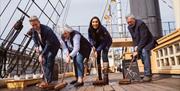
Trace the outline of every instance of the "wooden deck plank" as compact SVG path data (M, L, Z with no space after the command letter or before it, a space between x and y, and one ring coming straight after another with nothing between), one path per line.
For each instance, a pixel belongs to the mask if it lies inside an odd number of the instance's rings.
M120 85L124 90L125 91L138 91L138 90L133 88L128 85Z
M140 89L140 91L145 91L143 90L150 91L158 91L160 90L156 90L156 89L152 87L146 86L143 84L133 84L132 87Z
M135 86L142 87L147 90L150 91L164 91L164 89L157 87L153 87L147 84L150 84L148 83L140 83L142 84L138 84Z
M77 88L70 88L69 90L65 90L68 91L77 91Z
M161 86L173 88L178 89L180 89L180 79L170 78L165 78L167 79L156 80L158 81L153 81L154 84L160 84Z
M94 91L95 89L95 87L93 86L89 86L83 91Z
M77 91L85 91L88 86L83 86L79 88L78 87Z
M146 88L142 86L135 84L129 86L136 89L139 89L136 91L144 91L145 88L146 90L147 91L151 91Z
M112 87L111 85L105 85L104 87L103 85L104 91L115 91Z
M103 86L95 86L95 87L94 91L104 91L103 88Z
M66 87L60 90L61 91L71 91L71 89L74 89L74 86L72 85L67 85Z
M164 90L165 91L180 91L180 89L170 88L172 87L162 86L161 84L157 84L149 83L146 85L153 87L157 87Z
M117 85L112 85L113 89L116 91L125 91L121 86Z
M74 85L69 84L64 88L59 91L180 91L180 79L178 78L167 78L153 79L153 81L148 83L134 83L127 85L119 85L118 83L119 79L121 79L122 74L118 73L114 74L111 73L109 77L110 77L110 81L109 85L103 86L93 86L92 83L95 75L91 76L86 76L86 78L84 82L84 86L77 88L74 87ZM0 88L0 91L46 91L34 86L31 86L24 89L14 89ZM69 83L70 82L75 78L72 77L70 78L66 78L65 81ZM54 91L52 90L47 90L50 91Z

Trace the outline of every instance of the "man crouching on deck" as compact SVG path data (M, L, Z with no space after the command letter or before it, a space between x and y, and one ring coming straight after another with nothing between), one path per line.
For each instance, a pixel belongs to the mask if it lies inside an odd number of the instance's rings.
M65 45L69 52L69 53L66 58L67 63L69 63L71 58L72 59L73 59L75 71L75 75L76 79L71 82L70 84L76 84L73 86L77 87L85 85L84 84L83 80L84 72L84 67L83 62L85 58L89 58L89 57L91 50L91 45L85 37L81 35L78 31L73 30L70 26L66 25L65 25L63 30L62 37L61 35L63 42L64 40Z
M57 37L50 27L49 27L45 25L41 24L37 16L33 16L31 17L30 17L29 21L32 27L29 32L30 33L31 31L32 37L33 41L34 39L35 45L35 50L38 54L39 52L39 62L42 64L44 72L43 72L44 77L44 81L41 83L39 85L40 88L48 88L50 83L52 82L53 69L55 60L55 56L57 55L58 50L60 46L60 43ZM42 52L40 54L39 46L43 47L42 48Z

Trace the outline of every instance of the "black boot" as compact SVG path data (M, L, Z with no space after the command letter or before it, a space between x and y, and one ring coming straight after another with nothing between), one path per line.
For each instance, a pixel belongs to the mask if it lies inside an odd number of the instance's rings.
M103 69L107 72L104 73L103 80L105 85L108 85L109 83L108 70L109 69Z
M103 65L104 68L103 73L103 80L105 85L108 85L109 84L109 80L108 73L109 63L108 62L104 62Z
M101 66L102 65L98 64L98 80L94 81L93 84L94 85L104 85L104 81L102 80L102 76L101 72L102 74L101 70Z
M93 85L101 86L102 85L108 85L109 83L108 70L109 65L108 62L104 62L103 65L104 69L103 72L103 80L98 80L94 82L93 81Z
M98 79L101 80L102 80L102 74L101 69L101 65L99 63L98 68Z

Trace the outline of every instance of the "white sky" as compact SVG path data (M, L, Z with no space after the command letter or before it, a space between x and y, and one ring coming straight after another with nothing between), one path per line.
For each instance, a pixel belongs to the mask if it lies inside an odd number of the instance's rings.
M103 10L105 6L106 0L72 0L71 5L67 19L67 23L71 25L87 25L89 24L89 20L94 16L99 16L100 19L102 16ZM162 21L174 21L174 13L173 9L169 8L168 5L173 6L172 4L172 0L165 0L164 1L168 2L166 3L168 4L163 3L163 0L162 0L159 0ZM129 3L128 0L122 0L123 15L129 14L126 12L130 12L125 10L129 10L126 8L129 8L129 5L126 4Z
M106 3L106 0L72 0L71 3L71 4L67 18L67 24L72 25L89 25L89 23L90 19L94 16L98 16L101 19ZM159 0L160 4L161 15L162 21L174 21L174 14L173 9L169 8L168 5L173 6L172 4L172 0L164 0L165 1L168 3L166 4L162 2L163 0ZM15 8L15 6L19 0L12 0L12 2L10 6L6 12L0 17L0 34L1 34L5 26L5 24L9 21L7 21L14 10ZM14 16L8 27L6 32L5 32L4 36L6 36L9 31L14 23L20 18L21 13L18 11L18 12L14 13L18 15ZM128 14L129 11L126 11L129 9L128 0L122 0L123 16L127 14ZM24 22L24 26L21 36L23 36L22 34L26 33L30 27L27 17ZM1 14L2 10L9 0L0 0L0 12ZM29 10L28 14L33 15L39 14L40 10L39 10L36 8ZM39 4L37 5L43 6L47 0L34 0ZM23 8L25 4L26 4L28 0L21 0L23 1L20 6L20 8ZM46 22L47 20L47 18L46 20L44 14L41 19L40 19L43 24L45 20ZM20 36L19 39L16 40L16 42L20 42L18 41L23 39ZM46 10L47 13L49 13L53 10L47 9L49 10ZM55 2L58 0L49 0L55 4ZM66 0L62 0L63 2ZM32 6L35 7L37 6Z

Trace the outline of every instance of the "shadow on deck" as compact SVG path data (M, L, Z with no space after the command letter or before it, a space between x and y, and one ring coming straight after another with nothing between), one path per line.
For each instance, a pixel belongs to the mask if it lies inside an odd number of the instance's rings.
M110 83L109 85L101 86L93 86L92 83L93 79L94 81L95 76L86 76L85 78L85 82L84 86L77 88L76 88L72 85L68 85L64 88L59 91L180 91L180 80L179 78L175 78L161 77L157 75L153 75L153 81L148 83L134 83L127 85L119 85L118 83L119 79L122 79L122 74L120 73L110 73L109 79L110 77ZM43 90L37 87L33 86L30 86L24 89L8 89L6 88L0 89L0 91L54 91L52 90ZM64 81L70 82L73 78L68 78Z

